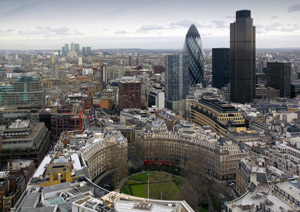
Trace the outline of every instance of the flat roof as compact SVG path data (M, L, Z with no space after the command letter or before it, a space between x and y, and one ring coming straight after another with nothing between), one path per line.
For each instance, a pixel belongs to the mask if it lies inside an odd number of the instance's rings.
M35 172L33 176L33 178L38 178L43 175L46 169L46 165L48 165L50 163L51 159L50 155L46 155L42 162L41 163L38 167L38 168Z

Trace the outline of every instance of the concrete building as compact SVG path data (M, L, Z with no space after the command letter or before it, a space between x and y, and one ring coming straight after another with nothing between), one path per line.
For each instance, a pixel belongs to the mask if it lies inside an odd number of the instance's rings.
M82 57L78 57L78 65L82 65Z
M280 144L274 146L268 150L266 154L269 158L269 164L285 172L300 176L299 175L300 173L300 150L291 146L284 144Z
M0 85L0 106L6 106L27 105L45 105L45 90L41 85L41 81L38 77L34 77L22 76L23 77L19 77L14 80L13 85L9 84L4 85Z
M148 107L156 106L159 110L163 108L165 108L165 93L161 90L156 89L154 88L150 88L148 92Z
M138 150L144 160L155 161L167 161L183 169L198 172L202 174L207 174L221 180L234 179L236 172L236 166L239 159L248 155L248 153L242 150L238 145L234 144L230 141L220 138L208 128L201 128L194 126L189 129L181 127L177 132L170 132L166 131L166 128L153 128L152 132L148 130L148 132L140 133L136 141L138 144Z
M29 121L24 121L18 120L13 123L7 128L0 130L1 148L0 158L1 162L1 166L6 166L8 161L12 159L33 159L37 167L41 162L49 149L50 145L50 133L46 127L44 123L33 123Z
M223 102L215 98L208 98L204 97L196 103L191 107L191 121L192 121L203 126L210 126L214 132L219 134L225 136L230 125L236 127L236 132L240 132L246 130L245 121L242 115L235 107L228 103Z
M122 110L126 108L141 108L142 105L141 100L141 83L139 80L135 79L136 80L121 80L119 83L119 109Z

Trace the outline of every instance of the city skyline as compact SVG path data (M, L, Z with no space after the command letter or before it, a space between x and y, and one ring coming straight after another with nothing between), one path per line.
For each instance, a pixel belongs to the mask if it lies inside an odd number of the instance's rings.
M17 1L10 1L0 0L0 29L0 49L24 50L33 49L59 49L63 43L75 42L85 46L91 46L95 49L108 48L131 48L154 49L182 49L184 42L184 37L191 24L195 24L198 29L203 41L203 48L229 47L229 25L234 19L235 11L245 9L251 10L254 24L257 28L257 48L279 48L300 47L300 42L298 38L300 31L300 26L297 22L300 16L300 0L294 0L273 2L267 1L261 2L257 1L245 2L231 0L223 4L219 1L208 2L191 0L187 2L165 0L161 1L135 1L125 2L117 0L111 2L90 0L84 3L80 1L39 1L35 0Z

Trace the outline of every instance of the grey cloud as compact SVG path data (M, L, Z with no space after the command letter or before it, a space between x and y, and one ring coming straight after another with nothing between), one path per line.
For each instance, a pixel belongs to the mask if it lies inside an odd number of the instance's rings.
M36 25L36 29L41 30L45 28L43 27L38 25L37 27Z
M141 27L140 30L146 31L153 30L157 30L164 29L164 27L156 25L145 25Z
M300 4L295 4L297 5L293 5L289 7L288 8L288 12L297 12L298 11L299 13L300 9Z
M267 31L275 31L288 32L292 32L300 30L300 25L296 24L292 24L283 25L279 23L273 23L275 24L267 25L258 25L256 26L257 30L257 33L261 34L266 32Z
M157 25L153 24L155 25L144 25L139 28L136 32L139 33L139 32L146 33L149 31L151 31L165 29L164 27Z
M7 32L8 33L16 31L15 29L8 29Z
M84 35L84 33L82 33L76 30L73 30L74 34L77 35Z
M67 27L63 26L62 27L40 26L36 26L36 30L20 31L17 33L20 35L43 35L47 37L51 35L52 36L70 36L83 35L83 33L81 33L76 30L71 30Z
M228 28L228 26L224 21L220 20L215 20L211 22L215 25L216 28L220 29L224 28Z
M0 29L0 33L3 33L5 31L1 30Z
M171 27L174 26L178 26L185 27L186 28L191 26L192 24L196 25L198 24L194 21L189 20L185 19L183 20L175 23L171 23L170 25Z
M278 16L271 16L271 19L278 19Z
M125 30L118 30L120 31L116 31L115 34L127 34L129 33Z
M223 18L227 19L235 19L235 16L228 15Z
M198 28L212 28L212 25L201 24L194 21L189 20L185 19L184 20L174 23L169 24L170 28L174 28L174 27L178 26L186 28L188 28L193 24Z

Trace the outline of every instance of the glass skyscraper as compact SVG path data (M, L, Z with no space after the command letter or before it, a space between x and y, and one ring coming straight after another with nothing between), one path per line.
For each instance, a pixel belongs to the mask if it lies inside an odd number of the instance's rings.
M256 79L255 77L256 73L255 61L256 57L255 44L255 26L253 26L253 20L251 17L251 11L247 10L236 11L236 21L230 24L230 93L232 102L243 103L241 104L252 102L255 97L255 93Z
M166 55L165 62L166 60L166 86L165 91L166 107L170 109L172 109L172 102L180 100L185 98L188 93L188 78L184 76L188 75L184 72L183 66L184 68L183 61L183 55L178 54L174 54L172 55Z
M212 51L212 86L220 89L229 83L230 69L230 49L228 48L213 48Z
M194 85L202 83L204 86L204 53L202 47L202 43L200 35L195 25L191 25L186 35L183 51L183 66L184 72L188 73L189 83L190 86L194 86Z

